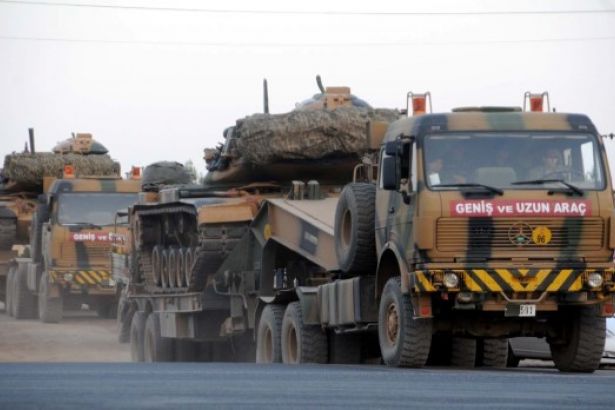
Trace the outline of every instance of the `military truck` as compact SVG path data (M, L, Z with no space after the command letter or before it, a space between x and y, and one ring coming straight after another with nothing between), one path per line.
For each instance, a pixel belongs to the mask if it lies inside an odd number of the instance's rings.
M378 138L377 125L371 122L368 135L378 155L371 152L355 167L331 168L332 163L318 159L301 169L301 161L268 168L270 177L279 175L275 184L254 183L228 192L211 186L162 188L153 203L141 202L132 208L129 215L138 262L128 289L127 306L131 306L130 338L134 360L169 360L190 358L215 343L243 352L236 341L254 340L257 362L358 362L374 356L374 338L383 361L390 366L421 367L430 359L465 366L505 366L508 336L546 336L556 365L562 371L593 372L598 366L605 338L605 317L613 315L613 199L604 146L593 124L585 115L539 112L545 95L529 95L531 111L505 107L470 107L443 114L425 113L427 93L408 96L419 113L389 124L384 139ZM219 153L232 155L228 142L241 143L230 138ZM282 184L283 178L307 180Z
M44 323L56 323L62 320L64 309L80 309L85 303L102 317L115 317L117 298L115 283L110 273L109 254L111 243L123 237L127 232L114 226L114 217L117 210L127 207L136 201L140 186L139 180L124 180L117 176L76 177L73 166L66 166L64 178L50 180L45 190L44 200L37 205L32 224L31 242L19 256L11 260L7 290L9 313L17 319L39 317Z
M34 130L29 128L29 142L22 153L14 153L6 155L3 168L0 174L0 299L7 303L5 290L7 285L6 279L11 260L30 243L30 228L39 198L44 192L44 177L57 178L62 176L64 165L76 166L84 172L105 175L118 172L119 165L108 156L106 148L86 133L76 133L70 138L57 144L50 152L37 152L35 148Z

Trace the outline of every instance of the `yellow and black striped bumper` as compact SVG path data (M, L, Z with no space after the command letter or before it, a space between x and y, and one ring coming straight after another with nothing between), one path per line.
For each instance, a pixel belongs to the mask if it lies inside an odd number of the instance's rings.
M434 292L446 289L443 284L443 278L446 273L455 273L460 279L459 288L449 290L456 290L487 293L485 292L546 292L550 293L563 292L575 292L586 290L615 291L613 280L615 269L504 269L487 268L483 269L420 270L410 273L410 287L416 292ZM593 272L601 273L605 284L599 289L593 289L586 287L586 276Z
M82 270L60 271L55 270L49 272L52 283L69 283L80 287L85 286L92 287L96 286L107 287L112 287L115 283L111 277L110 272L105 270Z

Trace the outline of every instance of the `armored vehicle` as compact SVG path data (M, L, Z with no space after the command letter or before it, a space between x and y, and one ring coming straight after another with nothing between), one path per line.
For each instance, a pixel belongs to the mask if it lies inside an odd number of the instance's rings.
M278 260L275 267L281 267L286 250L270 241L271 232L255 225L260 215L268 215L268 200L295 201L315 204L312 215L330 210L319 205L338 196L344 185L352 180L354 174L366 177L361 161L362 155L376 153L387 123L378 120L396 119L400 114L394 110L376 110L350 94L346 87L323 88L322 92L288 114L258 114L242 119L224 132L225 143L217 148L204 151L208 172L203 185L160 186L155 192L143 192L138 203L129 209L128 216L132 241L124 246L133 252L122 260L122 250L112 256L119 261L118 273L133 265L119 315L121 342L130 340L133 360L255 360L254 334L265 303L261 301L261 296L271 297L271 277L262 278L260 266L265 245L269 240L271 257ZM303 260L294 267L303 271L303 285L329 282L332 274ZM269 358L261 351L258 361L282 360L278 356ZM298 228L294 233L298 238L303 232ZM285 292L292 299L295 292Z

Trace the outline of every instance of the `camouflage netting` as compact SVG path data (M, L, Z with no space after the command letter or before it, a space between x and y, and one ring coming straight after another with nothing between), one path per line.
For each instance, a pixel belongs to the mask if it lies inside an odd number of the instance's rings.
M331 110L295 111L283 114L256 114L237 121L234 136L237 140L237 151L246 161L257 164L265 164L288 159L316 159L338 154L363 154L367 149L367 125L369 120L392 122L400 117L398 110L355 108L339 108Z
M65 165L73 165L77 176L82 175L98 175L98 176L119 174L120 170L120 166L107 155L58 154L46 152L34 153L36 154L22 153L16 153L10 154L5 157L3 172L2 177L8 181L5 186L12 186L16 189L25 190L38 190L42 188L44 176L51 176L62 178Z
M159 187L163 185L188 184L192 182L192 177L190 173L181 163L169 161L161 161L150 164L144 170L141 185L143 191L158 191Z

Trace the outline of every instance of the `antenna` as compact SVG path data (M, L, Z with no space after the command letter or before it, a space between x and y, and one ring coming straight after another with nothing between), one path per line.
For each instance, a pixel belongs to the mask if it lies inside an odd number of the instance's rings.
M322 81L320 75L317 75L316 78L317 85L321 93L325 94L325 88L323 86Z
M263 99L264 109L264 113L268 114L269 112L269 105L268 90L268 86L267 79L264 79L263 82Z

